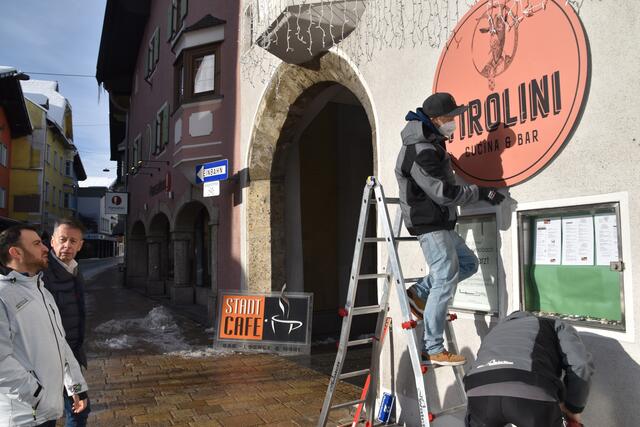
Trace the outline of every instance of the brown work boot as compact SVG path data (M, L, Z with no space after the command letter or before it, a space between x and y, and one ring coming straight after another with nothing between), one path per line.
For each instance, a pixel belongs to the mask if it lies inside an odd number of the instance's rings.
M422 299L412 287L407 290L407 295L409 299L409 303L412 314L419 320L423 319L423 314L426 302L426 301Z
M465 364L467 359L463 356L448 352L449 351L445 350L439 353L430 355L423 351L422 354L426 361L431 362L432 365L451 366L456 366Z

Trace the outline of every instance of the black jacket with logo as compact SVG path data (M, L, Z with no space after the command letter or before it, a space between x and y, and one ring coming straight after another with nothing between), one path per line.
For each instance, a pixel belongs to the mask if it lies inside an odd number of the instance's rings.
M399 198L404 221L408 231L414 236L438 230L450 230L454 228L457 218L456 206L476 202L479 198L479 191L477 185L457 184L454 176L450 157L445 148L445 137L419 120L410 120L401 133L403 145L398 156L395 171L399 187ZM419 117L415 112L406 117Z
M59 260L55 256L51 250L49 253L49 266L43 273L43 281L47 290L51 293L55 300L57 305L65 332L67 341L75 356L79 363L86 368L87 364L87 360L83 347L85 332L85 318L86 320L84 293L84 280L80 272L75 276L70 273L61 265Z
M542 388L561 402L573 413L581 413L586 404L594 368L591 355L585 347L575 329L566 323L559 320L537 317L526 311L515 312L503 319L484 337L476 359L464 379L465 389L469 390L482 385L513 381L518 381Z

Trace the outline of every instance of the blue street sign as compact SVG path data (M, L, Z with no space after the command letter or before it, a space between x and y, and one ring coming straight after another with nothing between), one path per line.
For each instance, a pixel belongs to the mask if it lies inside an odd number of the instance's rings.
M196 175L196 183L198 184L206 182L210 182L224 180L228 179L228 159L223 159L223 160L197 165L195 169Z

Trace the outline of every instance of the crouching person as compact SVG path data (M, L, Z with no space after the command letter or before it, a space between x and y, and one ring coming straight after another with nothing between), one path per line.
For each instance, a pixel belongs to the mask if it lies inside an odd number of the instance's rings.
M64 331L55 301L42 282L40 273L48 264L48 250L35 230L25 224L11 227L0 234L0 260L2 264L0 273L0 426L32 427L37 426L54 427L57 419L62 416L64 406L63 397L60 392L63 388L73 400L73 410L78 414L86 408L88 387L81 373L79 365L65 339Z
M463 380L468 398L467 427L501 427L509 423L522 427L563 427L565 416L570 425L580 425L582 412L587 402L594 367L591 356L573 327L559 320L536 317L530 313L521 311L512 313L495 325L483 340L476 360Z

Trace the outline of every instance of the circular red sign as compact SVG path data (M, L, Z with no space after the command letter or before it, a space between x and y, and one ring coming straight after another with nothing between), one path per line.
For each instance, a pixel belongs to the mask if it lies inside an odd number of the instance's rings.
M122 202L122 200L120 196L113 196L112 199L112 204L117 206L121 204Z
M512 186L532 177L549 163L567 140L578 118L585 96L588 77L588 54L586 38L581 24L573 8L563 0L532 1L524 2L513 0L486 0L479 2L461 19L440 58L435 78L433 92L450 92L459 104L463 103L469 107L457 118L457 129L447 148L452 157L456 171L468 181L481 185Z

